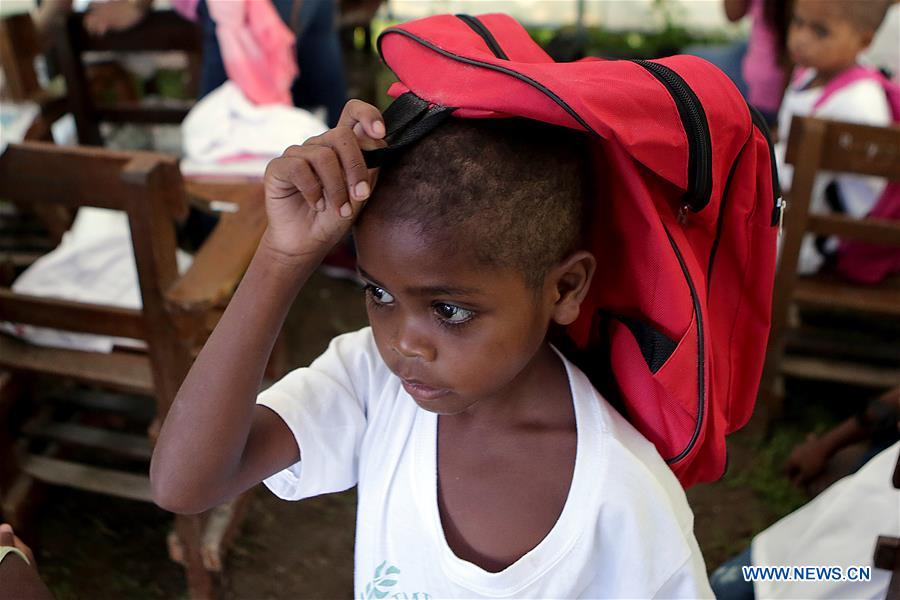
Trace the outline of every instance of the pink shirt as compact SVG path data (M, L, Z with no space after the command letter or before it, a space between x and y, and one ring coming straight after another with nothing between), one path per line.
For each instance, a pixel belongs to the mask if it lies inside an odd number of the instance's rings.
M284 24L270 0L207 0L210 16L216 24L216 33L226 72L230 80L234 81L251 102L262 105L267 104L292 105L290 88L299 72L295 52L295 34ZM173 8L188 20L196 20L196 13L199 0L173 0Z
M742 74L749 87L748 99L751 104L765 111L777 112L786 82L784 72L778 64L778 42L777 33L770 24L766 22L764 12L764 0L751 0L750 13L752 24L747 51L742 64Z

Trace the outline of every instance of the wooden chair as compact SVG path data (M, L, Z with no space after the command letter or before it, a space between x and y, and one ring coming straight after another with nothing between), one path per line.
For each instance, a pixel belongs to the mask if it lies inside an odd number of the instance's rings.
M147 106L139 102L128 101L111 104L97 104L91 92L84 62L84 53L94 51L123 52L158 52L181 51L188 55L195 83L201 49L201 31L197 25L182 18L173 11L151 11L137 26L125 31L111 32L101 36L93 36L84 31L83 14L73 13L62 23L54 36L57 59L66 81L69 111L74 115L80 143L87 145L103 145L99 124L103 122L123 123L178 124L184 119L193 102L168 102L164 105Z
M878 285L867 286L851 283L827 272L811 276L797 276L797 265L803 234L829 235L900 247L900 223L876 219L854 219L838 214L810 214L809 207L815 179L819 171L847 172L884 177L890 180L900 180L900 127L883 128L796 117L791 126L786 159L794 168L793 185L785 218L782 252L775 285L771 330L761 389L770 421L780 414L783 376L840 382L885 389L900 384L900 287L900 276L893 276ZM857 331L801 326L795 312L797 307L820 311L836 311L874 323L877 335L871 338Z
M0 314L3 320L65 330L134 338L146 341L146 352L117 349L108 354L34 346L7 335L0 335L0 370L21 375L18 397L30 389L41 392L43 383L60 379L81 383L44 394L21 428L13 432L14 449L0 447L0 477L11 472L20 474L13 482L0 480L3 517L13 521L24 518L35 481L67 486L138 500L151 501L147 467L153 441L197 350L208 334L246 267L265 226L262 185L212 187L184 186L175 159L151 153L127 153L33 142L10 146L0 158L0 196L21 204L60 201L73 208L89 206L121 210L128 215L143 308L136 310L25 295L0 287ZM185 566L191 597L213 597L225 547L244 505L240 500L201 515L176 517L174 534L170 537L170 554ZM235 202L238 213L225 214L184 275L177 274L175 221L186 214L189 196L211 191L215 199ZM9 404L0 393L0 413L10 414ZM46 399L54 394L67 406L61 408ZM143 418L142 430L123 426ZM97 393L94 389L110 390L119 394ZM14 420L2 418L6 428Z
M40 115L26 135L26 139L50 140L50 125L64 114L66 105L64 96L44 89L40 85L34 66L35 59L43 54L34 25L29 13L4 16L0 21L0 66L4 73L7 98L15 102L36 102L41 108Z

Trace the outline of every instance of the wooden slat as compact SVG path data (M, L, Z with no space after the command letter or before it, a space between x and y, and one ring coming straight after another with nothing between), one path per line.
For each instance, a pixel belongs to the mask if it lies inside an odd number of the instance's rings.
M816 167L823 170L878 176L896 180L900 177L900 127L878 127L829 121L825 121L826 127L821 159ZM808 117L795 117L791 124L786 161L794 165L807 159L801 154L810 150L801 143L806 130L815 119Z
M142 460L149 460L153 452L148 437L129 434L72 423L27 424L23 429L26 434L32 437L59 442L66 444L107 451L119 455Z
M76 302L16 293L7 288L0 288L0 312L4 319L14 322L78 332L142 339L146 338L145 322L139 310Z
M178 106L151 106L134 103L130 104L123 103L113 106L98 106L96 110L97 119L102 122L164 124L180 124L186 117L191 107L189 103Z
M19 464L23 471L36 479L50 484L70 487L87 491L147 502L153 502L149 477L131 473L102 468L36 455L25 455Z
M900 368L881 368L844 361L840 361L802 357L787 356L782 359L780 367L781 372L786 375L804 379L841 382L857 385L888 389L900 385Z
M185 187L189 194L213 200L220 200L237 204L240 209L235 213L222 213L218 224L195 256L191 268L167 291L167 299L170 304L183 310L191 310L213 306L230 297L252 258L266 225L266 218L264 206L264 191L261 182L230 183L188 182Z
M33 252L14 252L0 251L0 264L8 263L15 268L23 268L29 266L45 253Z
M900 316L900 278L895 277L879 286L871 287L850 284L836 279L823 276L798 279L794 292L794 300L801 304L826 308L840 308L864 313Z
M48 394L47 401L69 405L82 409L109 412L129 418L141 421L148 421L155 416L155 408L153 399L146 396L109 392L93 389L75 389L62 392L52 392Z
M72 41L75 48L78 52L89 51L132 52L153 51L182 51L192 53L200 53L202 49L202 32L199 26L192 22L186 20L173 11L150 11L138 25L123 31L110 31L101 36L90 35L83 25L83 13L71 13L68 24L72 32L77 32Z
M821 215L811 214L808 221L808 230L821 235L834 235L849 239L853 239L873 243L900 246L900 222L882 219L867 218L863 219L858 219L836 214Z
M0 179L3 183L0 197L24 205L40 202L51 202L74 207L81 205L123 210L134 195L134 187L122 180L121 171L130 162L137 158L145 158L149 165L168 163L177 166L175 158L148 152L115 152L99 148L77 147L61 147L53 144L40 142L27 142L20 144L11 144L0 158Z
M791 329L786 332L786 349L788 354L808 354L812 353L820 355L853 360L876 361L900 364L900 338L888 339L876 339L872 336L858 335L853 335L853 332L812 328L805 325L796 329Z
M126 352L99 353L39 347L21 341L0 333L0 366L72 378L81 381L93 383L113 389L139 394L154 395L154 388L149 361L146 355Z

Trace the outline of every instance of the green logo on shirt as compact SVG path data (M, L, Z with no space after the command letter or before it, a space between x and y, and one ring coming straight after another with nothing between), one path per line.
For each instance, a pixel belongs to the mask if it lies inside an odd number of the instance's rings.
M373 599L380 600L388 596L391 590L384 588L390 588L394 586L398 583L397 579L390 576L399 574L400 570L394 566L388 566L385 571L386 561L384 561L376 568L373 580L366 585L366 590L364 600L369 600Z
M365 594L361 594L361 600L381 600L388 597L399 600L430 600L430 595L423 592L418 592L410 594L391 589L398 584L398 580L396 576L400 574L400 569L391 565L387 565L387 561L383 561L375 570L374 576L371 582L366 585Z

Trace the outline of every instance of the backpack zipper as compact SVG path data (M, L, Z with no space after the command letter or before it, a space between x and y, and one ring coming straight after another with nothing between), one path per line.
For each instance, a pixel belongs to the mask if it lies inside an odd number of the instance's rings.
M747 104L753 124L762 132L768 144L773 182L773 194L774 204L771 225L774 226L778 225L780 233L783 220L783 215L785 207L785 203L780 185L777 169L777 163L774 151L774 145L771 138L771 133L768 126L760 112L753 105Z
M661 64L645 60L632 60L644 68L666 87L676 104L687 138L689 151L688 170L688 188L678 214L680 223L685 223L689 211L697 213L709 204L712 190L712 168L710 132L706 115L701 103L689 85L673 70Z
M505 60L510 60L489 30L475 17L463 14L454 15L461 20L485 41L489 48L496 57Z
M705 348L704 335L704 327L701 303L689 270L679 249L671 235L667 226L663 222L663 227L680 266L690 291L694 311L697 321L697 338L698 396L697 414L695 428L691 438L686 447L674 457L665 459L666 463L671 465L685 458L695 446L701 430L704 417L705 375L705 367L704 352Z
M440 55L458 62L487 69L506 74L535 88L553 101L578 123L584 130L595 135L599 135L582 117L554 92L539 82L527 76L506 67L469 58L447 51L424 39L403 29L388 28L379 35L376 44L379 55L383 56L381 45L385 36L389 34L397 34L408 38Z

